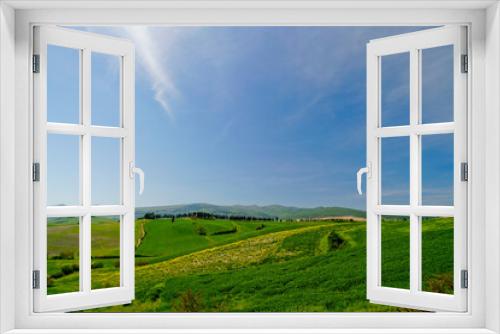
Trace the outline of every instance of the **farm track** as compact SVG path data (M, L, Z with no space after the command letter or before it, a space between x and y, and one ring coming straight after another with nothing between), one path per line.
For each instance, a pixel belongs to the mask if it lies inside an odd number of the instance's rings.
M139 248L142 242L145 238L146 236L146 232L144 227L146 223L146 221L144 221L140 223L140 227L139 231L140 235L138 239L136 244L136 248Z

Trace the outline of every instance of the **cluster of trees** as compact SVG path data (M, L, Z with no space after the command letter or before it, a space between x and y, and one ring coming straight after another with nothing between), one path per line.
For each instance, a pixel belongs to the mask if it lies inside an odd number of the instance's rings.
M50 259L57 260L71 260L75 258L74 253L71 251L64 251L62 252L61 252L57 255L56 255L49 257Z
M168 218L172 218L172 215L164 214L166 215L157 214L154 212L146 212L143 217L143 219L151 219Z
M232 220L255 221L279 221L279 218L275 217L259 217L243 215L236 215L226 214L228 215L220 214L215 214L204 212L197 211L195 212L189 212L178 214L158 214L154 212L146 212L143 217L143 219L148 219L171 218L173 223L176 218L187 217L191 218L208 219L219 219Z
M237 233L237 227L233 225L230 229L218 231L211 233L211 235L221 235ZM207 230L204 226L200 225L197 225L195 230L198 235L204 236L208 235L208 231Z

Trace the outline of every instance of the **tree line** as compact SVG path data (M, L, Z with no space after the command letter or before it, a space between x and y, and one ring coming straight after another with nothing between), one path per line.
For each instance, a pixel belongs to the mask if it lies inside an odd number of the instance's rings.
M261 217L245 215L220 214L216 214L199 211L189 212L177 214L162 214L152 211L144 213L142 219L155 219L164 218L171 219L173 223L177 218L183 218L185 217L203 219L219 219L230 220L253 221L279 221L279 217Z

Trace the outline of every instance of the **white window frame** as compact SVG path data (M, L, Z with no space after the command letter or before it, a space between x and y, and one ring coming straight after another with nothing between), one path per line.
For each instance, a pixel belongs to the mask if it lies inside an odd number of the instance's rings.
M467 54L467 28L463 26L445 26L416 32L386 37L370 41L367 46L367 163L370 169L367 179L367 297L371 302L432 311L453 311L462 312L467 310L467 289L462 286L462 270L467 270L467 181L461 180L461 163L467 163L467 74L462 71L462 56ZM453 240L453 294L447 294L427 292L422 290L421 218L426 217L454 217ZM453 121L447 122L422 124L422 50L447 45L453 46ZM422 135L453 134L453 206L422 205ZM382 285L382 216L409 216L409 289L386 287ZM382 90L381 83L382 75L381 60L384 56L407 53L409 57L409 110L400 112L409 112L409 124L398 126L383 126L382 119L381 100ZM382 153L382 142L386 138L409 138L409 203L405 205L390 205L382 203Z
M496 224L500 219L500 179L498 175L500 168L500 118L497 112L500 108L500 11L496 1L415 1L281 1L235 1L231 3L213 0L205 2L147 1L77 1L71 2L10 0L0 4L0 185L0 273L0 330L4 332L15 329L15 333L35 333L50 329L66 329L59 332L109 332L106 328L129 329L129 333L147 332L146 328L193 329L189 332L213 332L219 328L218 332L309 332L374 332L415 333L419 332L460 333L491 333L500 331L500 247L500 228ZM31 289L32 205L31 161L32 121L30 61L32 26L36 24L97 24L236 25L437 25L444 24L466 24L470 27L471 83L469 91L468 144L470 171L468 214L469 222L468 254L471 262L467 313L405 314L358 313L352 314L154 314L33 314Z
M40 312L81 310L96 307L130 303L134 298L134 236L135 206L133 173L131 169L134 164L135 122L135 74L134 46L130 41L107 36L49 26L35 26L34 31L33 42L34 51L39 57L39 73L33 74L34 118L34 139L33 143L34 161L39 164L39 180L33 184L34 202L34 270L38 270L38 280L39 288L34 289L34 312ZM80 72L79 78L81 95L79 104L80 116L80 124L72 124L49 122L47 116L47 89L48 55L47 48L51 45L79 50ZM79 217L79 291L51 295L47 295L47 219L54 217ZM66 206L47 206L47 138L49 134L70 135L79 139L79 163L80 199L79 204ZM101 289L91 289L91 252L92 218L98 216L119 216L120 232L120 286ZM118 57L120 66L120 124L115 127L93 125L91 119L91 109L92 55L93 51ZM92 138L113 138L119 141L119 168L116 172L120 175L119 203L112 205L93 205L91 197L92 177Z

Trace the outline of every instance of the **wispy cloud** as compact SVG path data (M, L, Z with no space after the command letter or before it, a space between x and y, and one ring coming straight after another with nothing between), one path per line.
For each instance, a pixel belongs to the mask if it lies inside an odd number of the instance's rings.
M110 27L78 27L75 29L101 34L110 35L131 40L134 43L136 55L136 62L141 68L137 73L144 75L149 82L154 93L154 99L161 107L169 118L173 119L174 115L174 111L172 105L173 100L181 96L173 78L172 73L168 70L169 66L168 60L170 56L174 44L177 40L178 30L174 29L163 29L159 30L145 26L127 26L118 28ZM113 71L112 63L109 70Z
M154 92L154 98L160 105L170 118L174 118L174 111L172 107L172 100L180 95L180 94L171 76L166 67L166 61L168 49L171 43L169 39L162 39L161 43L154 39L153 34L148 27L139 26L125 28L128 37L133 40L136 48L137 62L142 66L145 73L151 82L151 87Z

